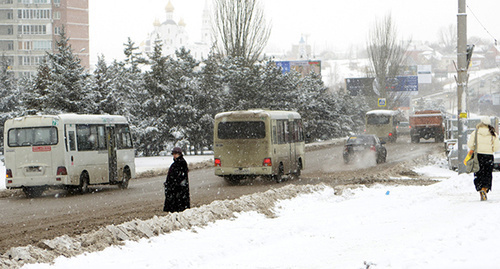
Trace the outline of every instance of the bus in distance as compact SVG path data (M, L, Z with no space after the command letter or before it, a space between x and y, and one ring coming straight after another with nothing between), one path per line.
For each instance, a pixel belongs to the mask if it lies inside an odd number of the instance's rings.
M399 111L379 109L380 110L373 110L366 112L365 119L365 133L377 135L381 141L390 142L396 142L397 138L397 126L399 122Z

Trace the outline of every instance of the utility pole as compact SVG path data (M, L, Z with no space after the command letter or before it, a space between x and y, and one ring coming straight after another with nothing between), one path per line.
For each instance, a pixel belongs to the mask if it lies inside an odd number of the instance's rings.
M458 116L457 120L458 126L458 164L459 162L458 173L460 174L465 172L465 166L463 163L467 153L467 117L468 119L467 111L462 110L467 100L465 92L467 87L467 71L468 67L467 62L467 23L466 4L466 0L458 0L457 29L457 96L457 110Z

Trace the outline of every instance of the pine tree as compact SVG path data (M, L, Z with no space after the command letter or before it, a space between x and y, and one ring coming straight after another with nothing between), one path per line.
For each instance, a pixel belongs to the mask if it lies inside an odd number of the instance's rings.
M4 132L4 124L7 119L12 118L18 115L16 107L17 108L19 104L18 99L19 91L18 93L17 82L13 73L9 69L9 64L6 57L2 56L0 59L0 97L1 95L0 101L0 152L3 152Z
M139 128L143 131L138 134L138 150L147 156L157 155L162 150L165 143L172 139L170 134L171 116L168 111L173 104L173 93L166 83L168 83L167 70L167 59L171 57L162 56L162 45L160 41L156 41L152 54L148 55L151 70L146 72L144 79L145 90L148 94L148 98L142 103L142 111L143 119L140 123Z
M32 97L26 100L29 109L39 112L51 114L64 112L69 113L89 113L95 111L92 93L87 84L89 76L80 64L81 60L73 54L71 46L68 42L70 40L66 36L64 29L60 33L60 39L56 41L56 53L47 52L47 60L39 66L35 84L32 90Z

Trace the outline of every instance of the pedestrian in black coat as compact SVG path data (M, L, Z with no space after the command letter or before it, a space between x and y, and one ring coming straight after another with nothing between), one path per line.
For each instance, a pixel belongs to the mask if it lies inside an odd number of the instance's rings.
M188 177L188 167L187 163L183 157L182 151L180 148L176 147L172 150L172 154L174 158L174 163L170 167L164 184L165 190L165 196L164 211L169 212L180 212L186 209L190 208L189 180Z

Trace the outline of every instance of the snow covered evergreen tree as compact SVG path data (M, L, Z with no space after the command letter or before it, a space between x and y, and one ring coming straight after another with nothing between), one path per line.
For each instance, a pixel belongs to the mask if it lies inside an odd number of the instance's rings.
M56 41L57 51L54 53L47 52L47 60L40 65L38 71L35 84L31 92L25 96L28 98L25 101L28 108L37 112L49 114L64 113L90 113L95 111L95 107L94 98L88 84L89 75L80 64L81 60L74 54L63 29L60 35L60 39Z
M16 109L19 104L18 100L19 92L17 85L17 81L14 76L13 72L9 71L9 64L5 56L0 57L0 96L3 98L0 98L0 148L3 149L3 132L4 124L7 119L15 117L19 113L17 113Z

